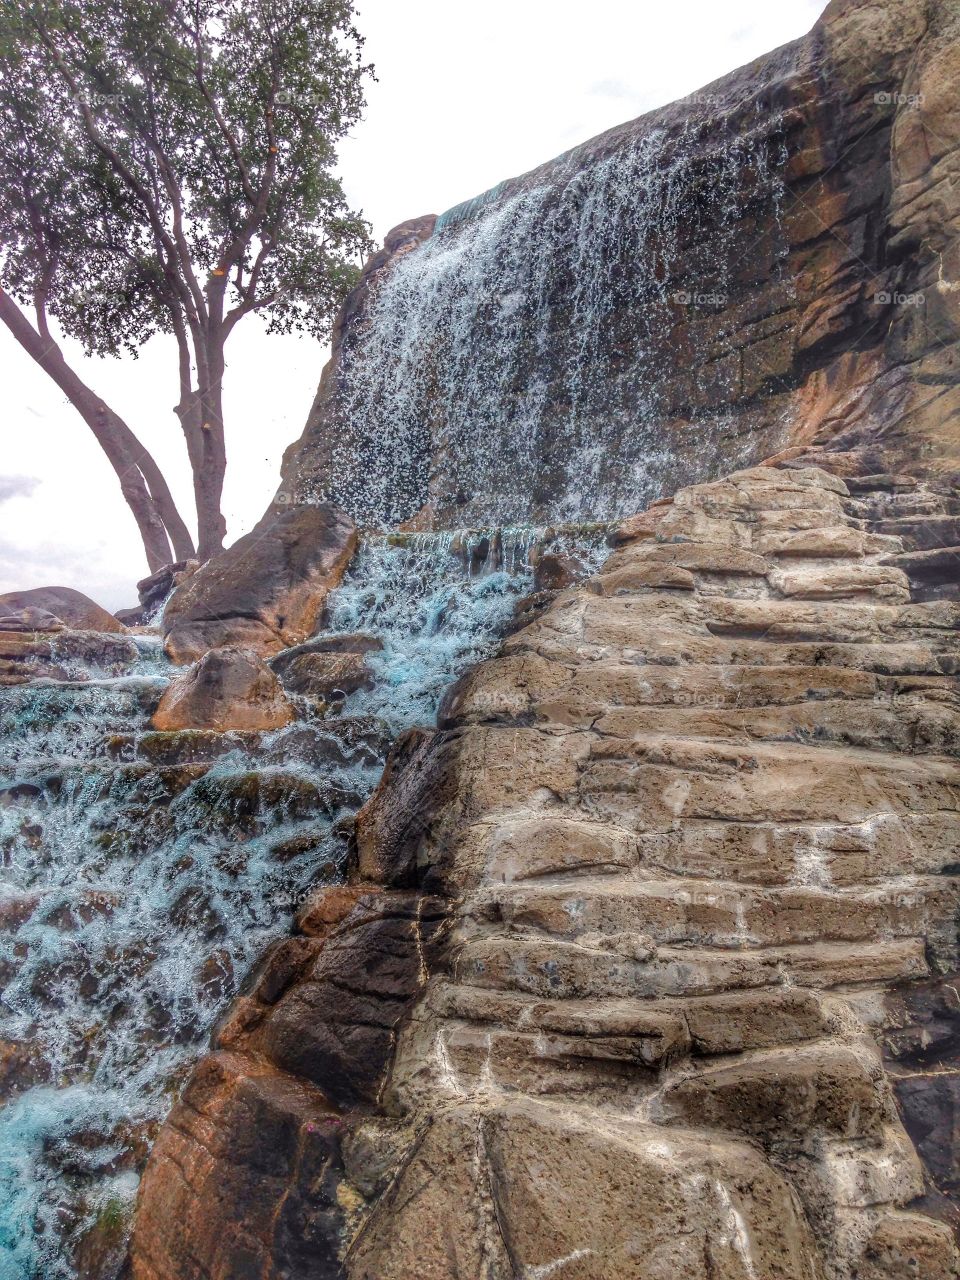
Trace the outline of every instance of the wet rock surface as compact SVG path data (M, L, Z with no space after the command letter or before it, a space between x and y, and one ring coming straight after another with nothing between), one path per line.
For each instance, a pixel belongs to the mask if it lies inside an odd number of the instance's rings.
M212 648L235 644L267 656L305 640L317 627L328 592L339 583L356 547L356 530L351 518L328 504L273 505L254 529L183 581L165 605L161 627L168 654L177 663L193 662Z
M34 631L19 626L9 630L0 628L0 687L17 685L40 679L69 682L84 682L92 670L121 676L133 668L138 658L138 651L133 639L110 632L72 630L63 626L48 630Z
M299 931L273 956L219 1027L217 1045L165 1125L144 1177L132 1257L137 1280L231 1274L224 1239L248 1240L258 1275L373 1278L542 1275L649 1280L954 1277L955 1095L960 707L957 602L925 599L923 581L893 563L925 538L881 532L907 508L918 525L960 513L960 494L948 485L847 484L821 452L688 489L624 525L599 573L566 591L449 691L435 730L413 730L395 745L378 788L356 818L349 883L319 891L298 916ZM310 1182L296 1141L254 1193L223 1194L225 1177L252 1186L263 1129L233 1104L239 1088L286 1097L283 1124L324 1144L323 1177ZM277 1211L292 1202L302 1218L296 1258Z
M151 721L153 728L161 731L198 730L235 731L261 731L283 727L295 719L295 713L275 675L253 651L231 646L209 650L191 669L172 681L165 691Z
M2 625L3 616L10 614L15 615L23 611L42 610L52 625L42 625L31 628L38 631L62 629L56 625L57 620L64 627L76 630L109 633L114 632L121 633L127 630L119 620L82 593L72 588L62 587L46 587L8 593L0 596L0 630L4 629Z
M519 552L508 573L499 533L422 538L406 546L368 538L341 586L327 602L327 630L274 660L280 671L299 656L372 663L362 687L338 697L285 694L275 670L250 651L213 650L187 671L173 668L157 635L146 628L128 635L59 629L6 632L0 638L17 670L0 697L0 984L0 1272L56 1280L118 1280L124 1272L136 1184L162 1117L213 1033L225 1053L295 986L357 895L336 901L357 811L377 783L391 739L421 716L433 719L439 691L465 662L493 651L518 595L529 589L530 566ZM397 910L384 922L368 903L364 924L372 973L357 972L371 1004L392 994L369 1034L383 1060L392 1042L393 1019L419 974L417 893L412 893L405 921ZM294 1144L311 1146L311 1180L332 1148L310 1137L318 1120L316 1094L278 1090L269 1078L262 1096L241 1083L232 1113L237 1130L275 1115L279 1168ZM323 1227L310 1228L313 1194L291 1191L286 1228L289 1265L305 1266ZM257 1168L229 1186L269 1215L278 1186ZM275 1030L277 1053L336 1056L336 1044ZM316 979L313 997L347 1022L357 1008L337 984ZM240 1274L245 1264L222 1239L225 1274ZM397 959L377 965L381 942L397 948ZM339 1119L323 1099L320 1112L339 1133ZM468 550L482 541L491 548L485 558ZM326 885L333 896L321 906L317 894ZM294 917L304 932L285 937Z
M365 523L413 521L419 528L498 523L623 517L685 484L707 480L786 448L818 443L843 453L880 440L887 454L862 475L896 485L934 467L946 476L959 469L956 366L960 332L957 84L958 13L952 0L837 0L808 35L676 102L612 130L443 214L403 224L373 259L338 321L333 352L301 439L285 457L283 489L297 501L329 496Z

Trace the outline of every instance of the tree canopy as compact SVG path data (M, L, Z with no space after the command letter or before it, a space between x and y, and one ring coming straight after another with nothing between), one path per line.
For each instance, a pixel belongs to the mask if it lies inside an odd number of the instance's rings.
M244 315L262 311L271 331L303 330L323 339L369 245L368 227L348 205L335 171L337 144L362 114L365 66L351 0L74 0L36 3L0 0L0 281L8 294L33 311L41 336L51 318L92 355L134 354L155 333L172 334L177 348L179 401L176 406L193 468L201 556L220 549L224 530L220 502L225 464L222 403L225 342Z

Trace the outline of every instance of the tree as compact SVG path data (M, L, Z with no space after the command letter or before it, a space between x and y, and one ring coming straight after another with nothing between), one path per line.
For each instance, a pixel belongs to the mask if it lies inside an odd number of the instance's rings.
M0 140L0 318L62 388L93 430L119 476L154 568L168 538L178 559L192 551L189 535L155 463L127 425L72 372L50 333L51 317L91 355L134 353L155 332L175 338L179 398L176 407L193 473L200 559L220 551L225 531L221 503L226 457L222 396L226 341L244 315L263 312L273 332L300 330L328 338L333 316L357 276L356 260L370 247L368 227L348 205L334 170L337 144L364 109L362 39L353 25L353 0L59 0L53 3L0 0L0 108L5 135ZM34 324L15 303L33 308Z

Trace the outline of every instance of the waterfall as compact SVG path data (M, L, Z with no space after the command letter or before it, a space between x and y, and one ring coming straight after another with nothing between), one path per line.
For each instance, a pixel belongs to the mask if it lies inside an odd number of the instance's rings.
M670 474L701 478L719 452L736 450L723 436L724 414L740 393L739 361L726 360L749 247L751 268L774 276L786 251L781 244L752 245L757 226L778 227L786 150L778 121L759 113L747 123L719 131L689 117L679 129L623 130L604 146L580 147L524 179L504 184L442 215L431 239L398 260L374 286L367 310L342 350L331 496L368 526L404 520L429 501L437 511L498 523L615 518L643 507ZM682 448L667 423L683 419Z
M362 631L383 647L368 656L375 682L332 708L301 703L302 718L286 728L265 734L153 733L148 720L173 672L156 637L138 636L139 661L124 677L73 664L70 681L43 680L0 691L0 972L0 1086L16 1085L0 1114L0 1280L73 1280L82 1270L82 1235L92 1224L115 1232L120 1257L145 1150L217 1019L269 942L288 931L293 910L320 883L337 877L345 855L348 820L374 788L391 738L414 723L432 723L442 691L464 668L495 650L516 603L532 589L532 558L546 535L531 529L484 529L457 533L368 536L329 606L323 634ZM575 549L587 570L605 554L600 531L547 535L553 548Z

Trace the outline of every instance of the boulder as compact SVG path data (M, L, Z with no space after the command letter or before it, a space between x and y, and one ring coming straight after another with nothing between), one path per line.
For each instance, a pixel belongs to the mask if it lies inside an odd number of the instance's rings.
M22 591L9 592L0 596L0 615L21 615L24 610L40 610L68 628L87 631L121 633L126 631L125 626L115 617L81 592L68 587L52 586ZM57 626L51 626L49 616L45 625L33 629L39 630L58 630ZM9 628L5 627L1 629L26 629L22 627Z
M285 688L300 694L326 700L338 700L359 689L371 687L373 680L372 674L361 654L337 654L307 653L299 656L284 668L282 679Z
M58 617L46 610L33 606L0 614L0 632L18 632L37 633L58 632L66 629L66 624Z
M533 557L533 585L535 591L557 591L565 589L582 580L588 574L588 567L584 558L574 552L556 548L542 550Z
M64 681L80 682L88 679L93 668L98 675L123 675L138 659L138 650L130 636L101 631L69 630L30 632L17 629L0 629L0 686L16 685L42 678Z
M255 653L235 647L224 647L207 652L196 665L173 680L164 693L151 722L155 730L176 731L188 729L229 730L268 730L285 726L296 716L277 678Z
M195 573L200 566L200 561L192 559L165 565L137 583L139 602L137 606L129 609L117 610L116 617L129 626L143 626L154 620L157 612L175 588Z
M350 518L330 504L273 505L252 531L205 564L177 588L165 607L161 627L167 653L177 663L192 662L212 648L236 644L266 656L304 641L315 630L328 592L339 583L356 547L357 529Z
M879 1222L866 1243L857 1275L858 1280L905 1280L915 1277L925 1280L954 1280L956 1275L954 1247L949 1228L944 1225L932 1229L929 1220L915 1214L903 1213L884 1218Z
M567 1276L593 1280L799 1280L819 1274L813 1237L782 1179L745 1144L669 1134L616 1116L595 1124L574 1110L518 1100L477 1112L465 1107L439 1114L426 1129L355 1245L349 1270L350 1280L405 1280L410 1276Z
M317 637L277 655L268 662L287 690L306 696L326 701L339 701L354 691L373 687L373 674L365 660L365 654L382 650L382 642L376 637L360 633Z

